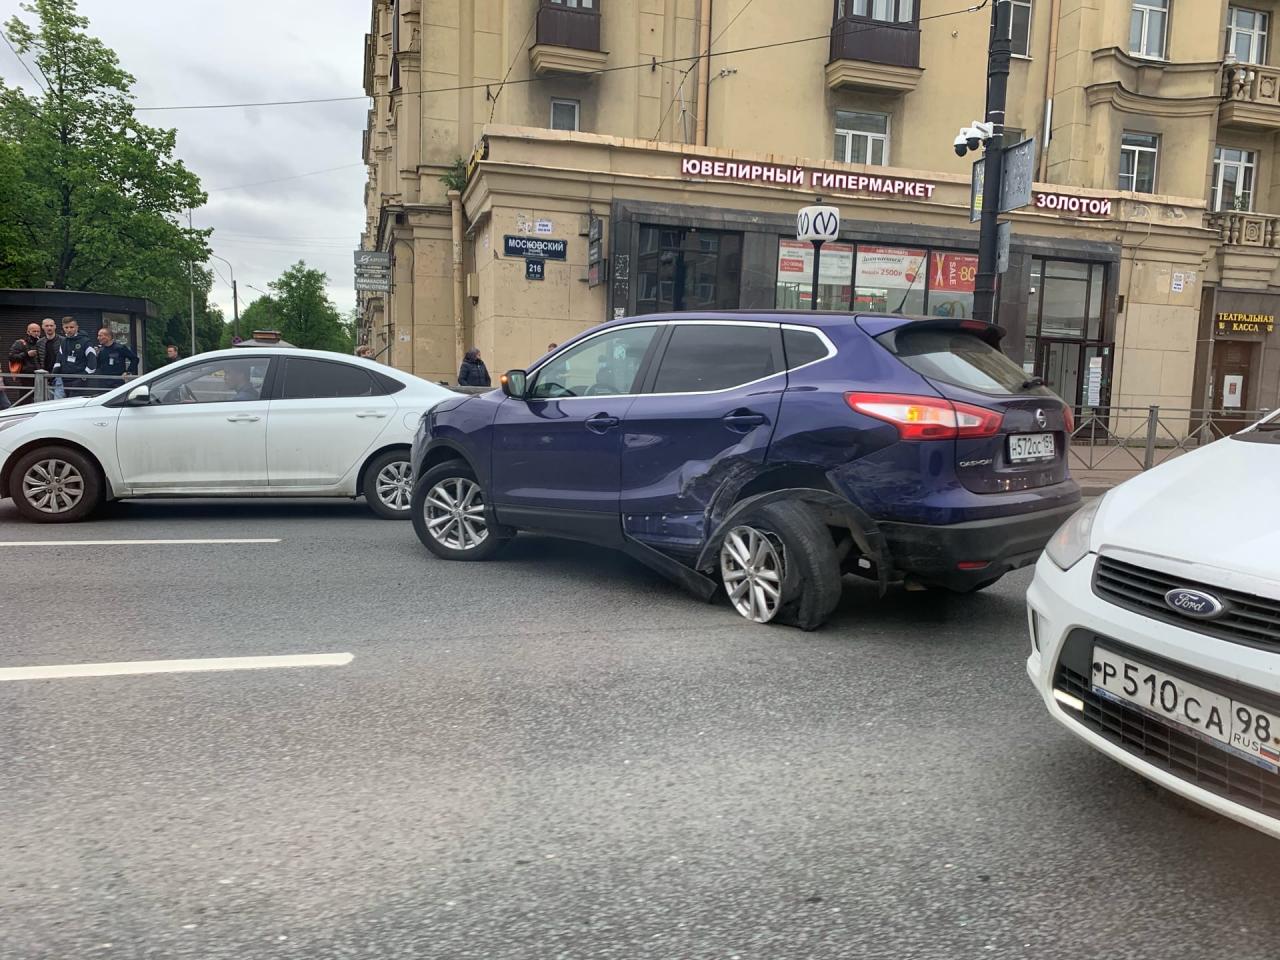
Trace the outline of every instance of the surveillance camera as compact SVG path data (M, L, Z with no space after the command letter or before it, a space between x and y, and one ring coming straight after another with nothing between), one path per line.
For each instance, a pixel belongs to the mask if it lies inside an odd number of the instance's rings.
M967 146L970 151L975 151L979 149L983 139L971 128L966 132L966 141Z
M954 139L954 149L957 156L964 157L967 153L969 149L968 142L963 132Z

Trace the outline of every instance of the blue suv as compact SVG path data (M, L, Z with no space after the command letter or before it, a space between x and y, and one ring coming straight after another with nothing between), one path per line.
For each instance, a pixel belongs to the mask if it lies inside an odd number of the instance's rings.
M844 573L911 587L973 592L1034 561L1054 530L1077 508L1081 496L1066 467L1072 413L1061 401L997 350L1002 329L975 321L777 311L654 315L605 323L578 336L526 370L505 373L500 390L441 402L423 417L414 441L412 519L419 539L439 558L486 560L521 529L618 548L710 600L720 588L747 619L817 628L837 605Z

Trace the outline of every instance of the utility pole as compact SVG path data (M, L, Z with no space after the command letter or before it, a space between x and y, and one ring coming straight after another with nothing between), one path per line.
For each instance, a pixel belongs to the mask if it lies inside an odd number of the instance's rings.
M996 322L998 233L998 222L1003 172L1003 140L1008 79L1011 55L1011 0L993 0L988 66L988 90L985 121L992 125L992 133L985 145L983 190L979 245L979 261L975 287L973 312L976 319L990 323Z
M233 316L234 320L233 331L233 335L239 337L239 321L238 292L237 283L234 274L234 268L230 262L226 258L211 253L210 255L216 259L220 260L227 265L231 276L231 284L233 295Z
M197 352L195 314L194 281L194 260L189 262L190 321L191 356L195 356ZM188 209L189 232L193 230L192 210Z

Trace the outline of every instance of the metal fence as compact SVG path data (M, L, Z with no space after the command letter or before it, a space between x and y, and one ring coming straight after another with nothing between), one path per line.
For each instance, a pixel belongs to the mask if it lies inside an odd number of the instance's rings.
M1146 470L1167 460L1237 432L1269 414L1270 410L1172 408L1154 405L1145 407L1103 407L1085 408L1071 436L1070 465L1072 469Z
M95 396L106 392L120 385L123 381L119 376L112 376L81 374L73 376L57 376L41 370L33 374L5 374L0 378L3 382L3 392L10 405L29 404L65 398Z

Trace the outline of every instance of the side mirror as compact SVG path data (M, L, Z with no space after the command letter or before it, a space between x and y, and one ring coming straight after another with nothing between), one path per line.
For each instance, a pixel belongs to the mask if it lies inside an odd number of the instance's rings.
M509 397L521 400L525 399L527 384L527 372L516 368L501 375L500 382L504 393Z
M151 401L150 393L148 385L142 384L129 391L126 398L126 402L128 406L145 406L150 405Z

